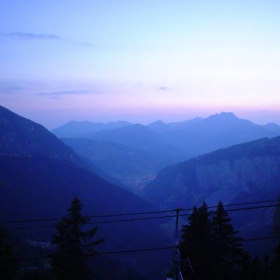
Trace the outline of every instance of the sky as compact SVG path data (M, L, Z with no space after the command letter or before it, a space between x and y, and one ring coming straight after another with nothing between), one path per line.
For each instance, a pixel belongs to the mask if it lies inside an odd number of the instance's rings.
M121 120L144 124L160 119L166 122L181 121L196 117L204 117L224 111L233 112L239 117L249 119L257 123L264 124L270 122L280 123L280 0L274 0L93 0L30 0L26 1L18 0L8 1L0 0L0 104L17 113L41 124L50 129L57 127L71 120L102 122Z

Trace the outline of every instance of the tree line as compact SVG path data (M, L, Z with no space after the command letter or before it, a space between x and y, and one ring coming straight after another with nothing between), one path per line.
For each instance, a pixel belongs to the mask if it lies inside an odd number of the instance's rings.
M181 230L181 239L178 247L180 255L180 265L175 264L168 275L168 279L172 279L179 280L183 279L202 280L241 280L280 280L280 242L276 245L272 258L265 255L263 261L256 257L252 258L248 252L243 247L243 238L240 237L231 222L231 218L225 209L222 202L219 203L215 211L210 211L204 201L200 208L194 207L192 214L188 217L188 224L184 225ZM278 206L274 216L274 234L280 236L280 205L278 202Z
M219 203L215 211L210 211L205 201L200 207L195 207L188 219L188 223L182 226L180 241L178 245L179 258L179 264L175 262L173 267L167 275L168 279L181 280L181 279L204 280L235 280L239 279L250 280L273 280L280 279L280 240L277 244L271 258L265 256L263 260L256 258L252 258L247 251L243 248L242 237L240 237L231 222L231 218L225 209L222 202ZM88 216L82 214L82 203L77 196L72 201L67 213L56 225L56 233L52 235L51 243L55 246L54 252L49 255L51 268L50 273L46 278L39 278L40 275L35 272L28 274L23 277L19 272L19 261L17 255L10 246L6 244L4 231L0 227L0 279L7 279L11 280L16 279L43 279L72 280L81 279L86 280L95 279L87 262L88 259L94 256L98 253L96 247L105 241L103 239L93 240L97 231L97 227L86 230L84 230L84 226L88 224L90 220ZM274 235L280 235L280 202L274 215Z

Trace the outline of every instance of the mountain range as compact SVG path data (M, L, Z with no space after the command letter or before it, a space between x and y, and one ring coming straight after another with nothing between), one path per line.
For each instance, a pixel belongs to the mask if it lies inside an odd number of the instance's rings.
M280 126L272 123L265 125L258 125L246 120L238 118L232 113L223 113L225 112L205 118L197 118L182 122L165 123L159 120L146 126L139 124L131 124L124 122L109 123L105 124L84 122L71 122L52 131L58 136L63 135L63 141L74 149L79 154L88 157L97 166L111 175L117 177L124 182L129 178L135 178L138 183L140 177L153 177L165 166L216 150L234 145L267 137L274 137L280 135ZM77 132L74 136L72 127L75 127ZM141 187L145 186L144 182ZM83 129L86 125L87 129ZM78 134L80 138L76 138Z
M87 121L78 122L76 121L71 121L62 126L52 130L52 133L61 138L67 137L75 138L79 138L92 133L103 130L109 130L123 127L131 125L131 123L125 121L121 121L104 123L95 123Z
M171 236L174 229L174 222L169 219L151 219L147 212L159 213L160 209L166 210L199 206L204 200L209 205L214 206L221 200L226 204L248 203L255 201L275 200L280 194L280 147L279 126L275 124L257 125L249 121L240 119L231 113L223 113L211 116L205 119L199 118L183 122L166 124L161 121L157 121L146 126L124 122L93 125L87 122L79 131L79 123L71 122L72 132L68 131L69 126L64 127L60 135L67 138L60 139L42 126L24 118L0 106L0 191L0 218L7 232L22 240L48 241L54 230L54 222L66 213L71 201L76 194L84 204L84 212L94 218L93 223L99 226L98 237L105 238L105 243L100 247L100 251L112 251L171 246L172 242ZM163 251L159 254L153 250L144 254L127 253L108 257L118 271L119 279L123 279L122 273L127 267L142 274L141 279L161 279L169 267L172 251ZM247 237L258 236L261 232L270 235L274 208L262 208L255 211L237 212L232 215L235 226ZM155 179L142 188L138 196L123 188L104 179L106 172L119 178L156 175ZM127 213L142 213L140 221L136 214L126 216ZM112 215L125 215L118 221ZM26 221L22 226L21 221Z
M51 235L54 231L54 219L58 219L64 215L74 196L78 196L82 201L85 214L93 216L134 213L143 213L158 210L158 209L132 193L108 182L97 175L88 167L87 163L76 154L60 140L42 126L13 113L4 107L0 107L0 188L1 192L0 201L0 218L7 231L18 238L25 240L49 241ZM108 251L129 250L138 248L170 245L171 241L165 230L161 229L159 222L150 220L130 222L107 222L102 217L95 221L99 227L98 236L107 240L100 247L100 251ZM168 265L167 258L162 262L164 258L155 262L155 266L150 268L150 262L156 258L156 252L151 251L146 254L136 258L131 254L119 255L126 267L133 265L133 269L143 271L149 279L164 272L160 271ZM19 222L23 220L27 222L23 224ZM15 231L14 228L22 228Z

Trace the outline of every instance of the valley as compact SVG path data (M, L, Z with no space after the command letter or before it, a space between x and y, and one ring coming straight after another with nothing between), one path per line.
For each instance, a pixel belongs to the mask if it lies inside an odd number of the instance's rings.
M280 194L280 138L279 127L275 125L267 127L254 124L246 120L240 120L231 113L221 113L206 119L198 118L187 122L166 124L158 122L145 126L139 124L135 125L124 122L106 124L72 123L53 132L64 136L60 139L40 125L15 114L4 107L0 107L0 185L1 191L0 210L3 227L7 232L11 231L11 240L19 240L22 248L26 246L33 256L41 258L48 250L53 250L49 244L54 225L48 221L47 230L45 220L63 216L72 198L76 195L82 200L85 212L96 218L92 221L98 225L98 236L105 239L104 244L100 245L100 252L127 252L118 256L105 257L95 261L101 266L109 261L117 269L121 280L128 268L135 279L158 279L164 276L168 270L173 253L175 208L185 212L179 220L179 225L183 226L187 221L184 215L189 215L193 206L200 206L204 201L213 208L221 201L226 205L231 214L233 223L243 237L250 239L262 236L271 236L276 199ZM245 246L252 254L259 255L273 250L270 240L259 243L258 251L254 246ZM258 202L258 208L245 212L229 207L231 205L250 205ZM5 222L26 220L26 226L15 232L15 224ZM147 248L148 252L137 257L132 251ZM159 248L164 248L160 258L157 257ZM154 267L150 267L150 261L154 261ZM264 202L271 202L268 206Z

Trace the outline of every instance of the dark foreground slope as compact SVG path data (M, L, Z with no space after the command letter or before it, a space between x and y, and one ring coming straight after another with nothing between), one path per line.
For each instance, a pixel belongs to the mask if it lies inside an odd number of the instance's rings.
M0 187L1 191L0 204L1 222L10 221L35 220L59 218L66 214L66 210L75 195L82 199L84 206L84 213L93 216L144 212L154 210L150 205L131 193L107 182L90 172L51 158L31 156L0 156ZM92 219L92 226L99 226L98 237L105 238L106 242L98 249L102 251L113 251L160 247L170 245L170 241L165 236L164 232L160 230L157 220L146 220L131 222L109 222L115 219L119 220L146 217L142 215L125 217ZM25 240L48 241L54 230L53 226L56 221L4 224L4 228L23 228L10 232ZM156 252L125 255L121 257L130 264L133 260L141 272L145 271L149 275L158 275L167 268L166 258L159 259ZM149 262L156 258L154 268L149 267Z
M83 212L90 216L111 215L152 211L156 209L138 197L127 191L104 180L83 167L84 162L69 148L44 128L37 124L23 118L2 107L1 106L0 137L1 141L0 160L0 219L2 227L6 229L8 234L20 239L24 242L28 240L44 242L50 241L51 235L54 231L54 223L65 214L74 196L78 196L84 204ZM165 233L160 227L158 220L123 221L113 222L114 219L121 220L125 219L140 218L134 214L133 216L102 217L92 220L92 226L99 226L98 238L105 238L105 243L98 249L102 252L162 247L170 244L170 240L165 237ZM121 264L118 270L133 269L144 275L148 279L160 279L163 275L169 264L167 260L172 252L164 251L159 259L157 251L142 253L108 255L108 258L113 258L113 264L117 260ZM151 261L155 261L155 265L151 266ZM30 257L28 254L22 257Z

